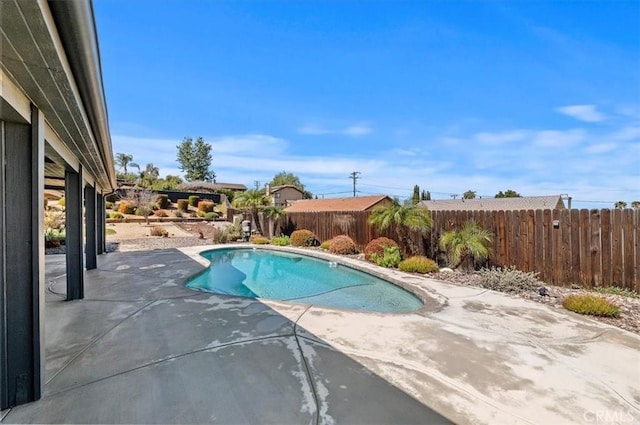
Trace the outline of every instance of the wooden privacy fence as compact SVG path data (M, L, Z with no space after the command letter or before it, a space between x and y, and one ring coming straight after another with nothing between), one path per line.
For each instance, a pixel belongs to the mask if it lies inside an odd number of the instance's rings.
M423 253L435 259L439 256L438 239L442 233L460 227L469 219L473 219L483 228L494 233L493 251L490 264L502 266L514 266L519 270L538 273L541 280L554 285L566 286L577 284L588 287L599 286L619 286L640 291L640 210L567 210L479 211L431 211L434 224L433 229L423 236L413 232L412 238L417 241L423 238ZM380 233L368 223L370 212L315 212L311 213L291 213L287 215L285 230L308 229L314 232L321 242L340 234L348 234L361 249L372 239L381 236L397 239L394 227Z

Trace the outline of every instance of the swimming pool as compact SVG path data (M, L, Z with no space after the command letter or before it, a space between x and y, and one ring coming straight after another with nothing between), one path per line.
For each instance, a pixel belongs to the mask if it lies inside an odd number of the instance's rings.
M303 255L279 251L245 248L214 249L200 254L212 263L208 269L188 281L186 286L192 289L222 294L256 298L262 298L340 308L384 312L412 312L424 306L418 298L409 292L389 282L374 276L337 263Z

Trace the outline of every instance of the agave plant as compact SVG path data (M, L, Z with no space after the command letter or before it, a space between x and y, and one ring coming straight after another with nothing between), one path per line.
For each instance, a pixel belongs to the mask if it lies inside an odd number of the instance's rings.
M466 270L472 270L475 264L486 261L491 254L491 247L493 240L493 234L490 232L481 228L474 220L470 220L460 229L449 231L442 234L439 241L440 246L447 254L450 266L454 268L460 267Z

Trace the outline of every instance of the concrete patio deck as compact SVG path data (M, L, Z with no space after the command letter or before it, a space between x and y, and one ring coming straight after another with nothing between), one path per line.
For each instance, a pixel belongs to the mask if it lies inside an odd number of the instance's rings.
M434 311L395 315L350 311L193 292L183 286L185 279L204 268L197 254L203 247L142 252L110 253L99 257L99 268L86 273L85 300L66 302L58 294L64 291L64 256L47 256L46 349L46 385L43 399L5 412L3 423L222 423L335 424L416 423L558 424L563 423L640 423L640 336L562 310L478 288L461 287L398 272L375 269L431 294L442 307Z

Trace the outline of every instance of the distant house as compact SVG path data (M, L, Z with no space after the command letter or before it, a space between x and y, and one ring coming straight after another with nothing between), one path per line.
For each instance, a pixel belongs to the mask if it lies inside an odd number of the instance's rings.
M459 210L476 211L522 210L555 209L564 209L565 205L560 195L553 195L549 196L520 197L506 198L491 198L469 199L435 200L421 201L420 204L432 211Z
M286 185L274 186L266 185L265 189L266 195L271 197L271 205L278 207L285 207L292 204L297 201L303 199L304 195L304 192L295 186L291 185Z
M234 191L246 191L247 187L243 184L232 183L214 182L194 181L192 182L186 182L179 185L179 188L182 190L198 192L206 192L213 193L218 191L222 189L226 189Z
M305 199L297 201L292 205L285 209L286 213L305 212L354 211L370 211L379 206L384 206L391 205L393 201L388 195L375 195L373 196L354 197L344 198L314 199Z

